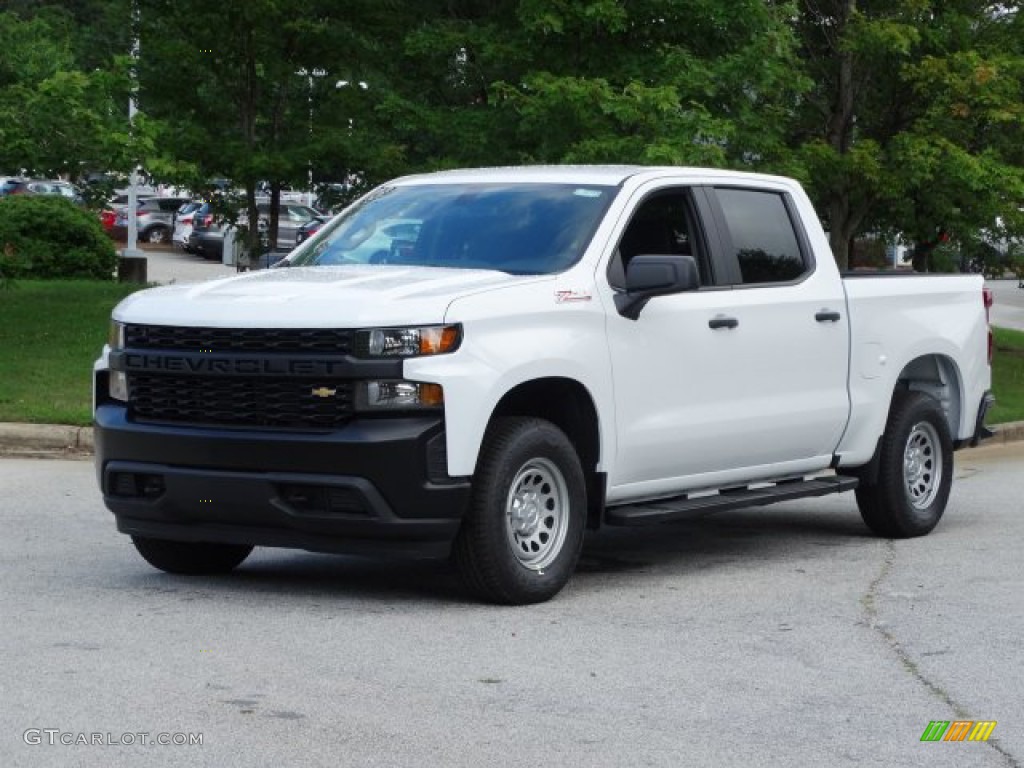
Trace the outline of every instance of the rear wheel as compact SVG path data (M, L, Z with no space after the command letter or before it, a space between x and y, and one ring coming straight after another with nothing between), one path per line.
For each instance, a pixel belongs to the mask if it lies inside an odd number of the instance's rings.
M229 572L239 565L251 552L254 547L247 545L236 545L206 542L185 542L156 539L132 535L132 540L136 548L145 560L155 567L166 572L181 574L216 574Z
M573 573L582 544L586 512L586 495L583 471L574 447L562 431L549 422L538 418L500 418L488 429L474 481L471 508L455 543L454 558L468 586L486 600L506 604L525 604L545 601L559 592Z
M909 538L927 534L936 526L944 513L951 487L953 466L952 441L946 419L937 400L920 392L899 390L894 396L885 431L880 443L877 476L874 480L862 481L856 492L857 502L863 519L870 529L878 535L891 538Z

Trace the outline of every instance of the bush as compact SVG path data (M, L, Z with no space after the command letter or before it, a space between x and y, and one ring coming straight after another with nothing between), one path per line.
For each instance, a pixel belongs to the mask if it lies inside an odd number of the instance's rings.
M935 273L954 273L962 271L962 265L963 257L958 246L948 242L939 244L935 247L932 253L931 266L931 271Z
M112 280L117 261L116 250L95 215L60 197L52 196L17 195L0 199L0 280L19 278L52 279L81 278Z

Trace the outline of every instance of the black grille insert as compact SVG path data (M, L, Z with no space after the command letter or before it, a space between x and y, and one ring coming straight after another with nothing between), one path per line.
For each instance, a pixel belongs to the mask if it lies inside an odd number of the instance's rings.
M326 388L322 379L294 378L246 378L187 376L183 377L154 374L131 374L129 378L129 417L138 420L203 425L280 428L327 429L341 426L350 416L353 410L351 382L334 380Z

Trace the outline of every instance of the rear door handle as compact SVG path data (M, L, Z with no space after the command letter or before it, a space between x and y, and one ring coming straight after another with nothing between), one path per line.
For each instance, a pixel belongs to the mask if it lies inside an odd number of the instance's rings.
M817 322L838 322L841 318L841 314L837 311L822 309L816 313L815 318Z
M720 328L735 329L738 325L738 321L736 318L723 315L717 315L711 319L708 324L710 329L722 329Z

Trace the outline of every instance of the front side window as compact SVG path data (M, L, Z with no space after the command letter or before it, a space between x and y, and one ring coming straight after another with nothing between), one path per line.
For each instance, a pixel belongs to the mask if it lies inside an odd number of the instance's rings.
M802 253L796 233L782 194L773 192L742 189L718 188L715 192L721 207L732 249L739 266L743 284L786 282L797 280L809 267Z
M673 188L660 191L642 202L632 216L620 240L609 267L609 282L614 288L624 289L626 270L630 261L637 255L684 255L694 257L697 263L702 285L710 285L711 273L707 255L699 236L690 190L683 188Z
M565 270L578 261L615 192L611 187L588 185L521 183L471 183L467 184L433 184L379 188L340 215L297 250L290 260L293 266L361 264L387 264L497 270L513 274L550 274Z

